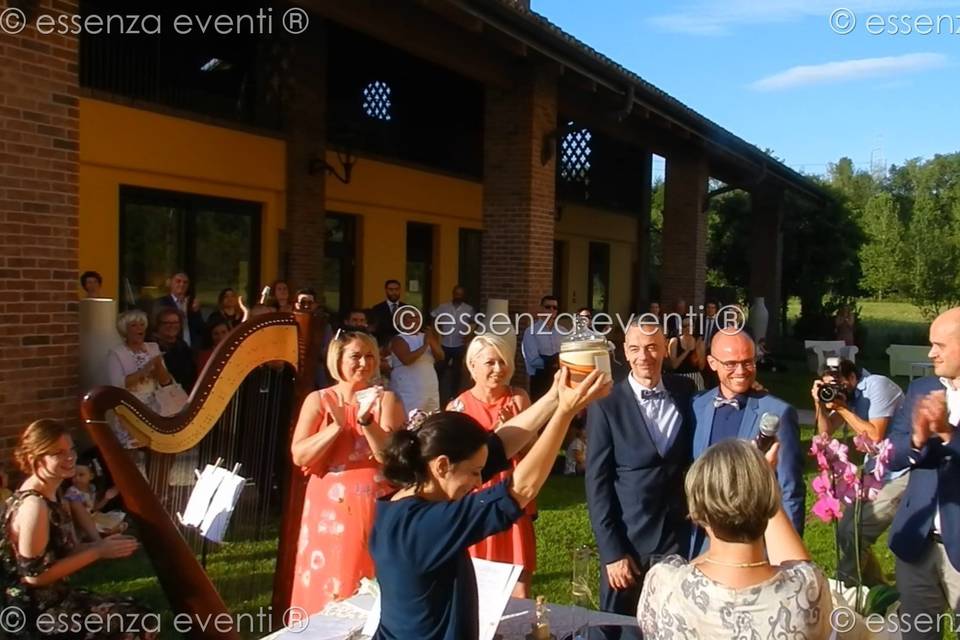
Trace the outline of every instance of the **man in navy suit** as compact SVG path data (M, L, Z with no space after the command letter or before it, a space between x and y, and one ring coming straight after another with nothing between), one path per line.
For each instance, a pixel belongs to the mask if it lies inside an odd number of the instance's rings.
M960 422L960 308L954 308L938 316L930 327L931 358L935 375L916 380L909 386L904 403L890 426L890 439L894 449L890 464L893 470L911 468L910 480L890 530L889 545L896 556L897 588L901 595L901 619L911 623L911 630L903 632L903 640L940 639L943 626L937 618L947 607L960 614L960 437L957 430Z
M666 339L659 323L631 324L625 335L624 351L631 370L626 380L618 383L608 397L590 406L587 413L587 453L585 481L588 509L600 556L600 593L602 610L635 617L645 573L661 556L676 553L686 555L690 535L683 484L685 472L690 462L690 403L696 387L691 380L678 376L660 376L666 351ZM623 635L607 632L607 638L640 638L638 631L623 629Z
M160 309L169 308L178 309L185 321L181 336L186 344L194 351L205 348L206 327L201 313L199 300L188 295L190 280L186 273L178 272L171 276L169 282L169 294L160 298L154 303L152 317L155 323Z
M803 452L800 445L797 410L782 400L766 393L754 392L753 387L756 377L755 346L751 337L745 332L728 328L720 331L713 337L708 363L719 378L719 385L696 398L693 403L695 426L692 457L697 458L711 445L728 438L754 439L758 436L761 417L767 412L779 417L778 437L780 449L777 473L782 493L784 510L801 536L804 530L806 489L803 476ZM697 532L693 546L693 555L700 554L705 537L702 532Z

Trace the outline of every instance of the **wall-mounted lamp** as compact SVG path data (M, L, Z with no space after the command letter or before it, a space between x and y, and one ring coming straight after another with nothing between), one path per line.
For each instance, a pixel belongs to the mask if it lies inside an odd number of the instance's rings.
M332 175L344 184L350 184L352 169L358 159L349 150L337 150L336 153L338 161L342 167L343 175L338 172L336 168L329 164L323 155L316 154L310 158L308 169L309 175L316 175L323 170Z

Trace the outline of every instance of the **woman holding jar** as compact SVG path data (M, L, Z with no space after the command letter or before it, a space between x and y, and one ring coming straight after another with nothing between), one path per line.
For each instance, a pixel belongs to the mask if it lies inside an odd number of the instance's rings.
M291 452L294 464L300 466L309 477L302 513L291 605L312 614L320 611L328 602L353 596L362 578L374 576L373 562L368 551L368 539L373 526L375 501L390 490L381 472L382 453L390 434L403 427L404 419L401 403L394 394L371 384L379 370L379 349L374 339L367 333L340 331L333 339L328 350L326 365L335 384L310 394L304 401L292 440Z

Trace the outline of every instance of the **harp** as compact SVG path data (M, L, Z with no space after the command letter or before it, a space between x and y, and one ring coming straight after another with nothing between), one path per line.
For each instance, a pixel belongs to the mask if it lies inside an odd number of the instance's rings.
M248 375L270 363L285 362L295 371L291 394L287 394L291 421L273 426L280 455L288 455L292 428L304 398L313 390L315 366L320 355L324 318L302 312L265 314L237 326L215 350L197 380L186 406L175 416L161 417L127 391L114 387L97 387L84 396L81 406L81 417L121 495L128 515L139 525L141 541L174 613L190 615L190 638L241 638L236 627L229 633L213 624L197 624L204 621L234 619L190 544L156 490L138 468L130 454L122 448L105 417L110 410L146 445L151 457L169 470L170 456L198 446L209 456L216 455L213 431L226 429L222 422ZM280 480L281 514L269 620L270 629L284 624L280 617L289 605L305 484L299 470L290 467ZM269 445L269 440L259 443L248 437L244 446L258 448ZM200 459L200 465L213 461Z

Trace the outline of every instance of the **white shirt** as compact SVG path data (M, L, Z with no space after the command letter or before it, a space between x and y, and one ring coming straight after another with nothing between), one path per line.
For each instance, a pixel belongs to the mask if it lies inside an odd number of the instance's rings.
M439 305L431 314L435 321L435 326L440 334L442 347L458 348L464 346L465 338L469 334L475 312L472 306L464 302L454 305L451 301ZM443 315L437 323L438 317Z
M672 443L679 429L681 418L680 414L671 397L666 391L662 379L658 383L655 388L650 389L637 382L631 373L627 379L646 423L647 428L659 452L663 455ZM642 391L651 391L663 393L663 398L642 398Z
M955 388L952 381L949 379L941 377L940 380L946 389L946 393L948 416L948 423L955 426L960 420L960 389ZM938 534L942 534L941 527L941 521L939 504L934 518L933 531Z
M560 328L555 325L551 329L545 326L547 320L543 319L534 323L524 332L522 340L522 351L528 375L532 376L545 367L544 357L553 357L559 353L563 335Z

